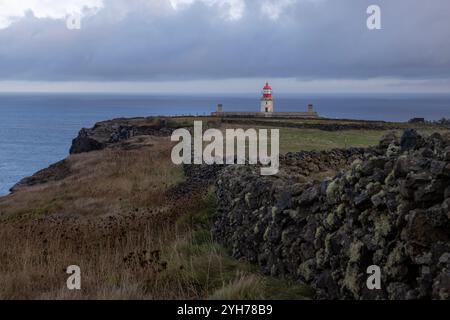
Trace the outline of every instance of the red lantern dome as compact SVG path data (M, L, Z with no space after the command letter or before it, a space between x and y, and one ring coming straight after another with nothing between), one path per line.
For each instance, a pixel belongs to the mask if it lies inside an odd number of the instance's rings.
M273 100L272 93L272 88L267 81L265 85L263 88L263 95L262 100L270 101Z

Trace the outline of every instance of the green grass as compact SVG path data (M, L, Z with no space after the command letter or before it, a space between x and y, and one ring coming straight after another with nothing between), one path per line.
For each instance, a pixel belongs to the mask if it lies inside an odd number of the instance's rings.
M389 128L416 128L419 132L427 134L434 132L449 132L441 127L433 126L426 124L391 123L373 122L386 128L386 130L348 130L328 131L317 129L307 129L291 128L284 126L287 124L308 124L323 125L338 124L340 125L365 123L357 120L308 119L271 119L233 118L231 123L221 123L221 118L207 117L203 117L199 118L194 117L190 118L173 118L175 122L192 125L194 120L209 122L212 127L220 127L224 129L228 127L233 128L241 127L245 129L251 128L260 129L280 128L280 151L282 154L288 152L329 150L335 148L364 147L373 146L378 144L380 138L387 132L393 130ZM258 120L258 125L251 125L254 120ZM266 122L268 126L261 126L261 122ZM402 129L395 129L401 135Z
M385 131L369 130L349 130L332 132L313 129L304 129L282 128L280 130L280 153L301 151L302 150L308 151L317 150L315 151L326 150L337 148L364 147L376 145Z
M198 292L200 299L241 299L250 300L265 299L269 300L276 299L306 299L312 297L313 293L309 287L290 280L268 277L261 274L258 266L232 258L224 247L215 242L210 231L212 221L216 206L215 195L211 192L199 202L199 210L195 213L188 214L177 221L178 228L190 229L190 237L181 239L170 248L164 255L169 262L167 270L162 274L162 281L179 283L182 291Z
M267 300L303 300L312 298L314 294L313 290L307 286L289 280L271 277L263 276L254 273L252 274L243 275L228 284L217 290L209 296L209 299L214 300L256 300L260 299Z

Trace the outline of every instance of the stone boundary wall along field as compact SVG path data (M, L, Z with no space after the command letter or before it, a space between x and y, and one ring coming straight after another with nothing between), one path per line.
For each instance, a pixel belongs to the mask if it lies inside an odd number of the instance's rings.
M413 130L407 130L400 141L393 133L384 137L379 146L357 157L349 167L334 177L315 182L298 183L288 172L277 177L261 177L255 168L235 166L224 168L216 182L218 205L213 232L215 239L230 249L234 257L257 263L265 273L273 275L287 275L314 287L318 299L450 299L450 140L438 134L423 138ZM378 265L381 269L382 290L369 290L366 285L367 266ZM309 163L298 158L299 163Z

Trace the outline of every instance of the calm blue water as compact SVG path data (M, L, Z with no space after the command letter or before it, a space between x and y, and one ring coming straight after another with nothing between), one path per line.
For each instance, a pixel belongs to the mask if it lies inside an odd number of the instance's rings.
M6 194L11 186L21 179L67 156L71 141L82 127L90 127L96 122L113 118L157 115L208 114L214 110L217 103L223 103L225 111L255 111L259 109L259 96L242 95L230 96L180 96L79 94L0 94L0 195ZM279 111L305 111L307 103L313 103L320 115L333 118L346 118L376 120L406 121L413 117L424 117L430 121L444 117L450 118L450 96L440 95L429 96L409 95L370 96L356 95L342 95L300 96L286 95L276 97L275 109Z

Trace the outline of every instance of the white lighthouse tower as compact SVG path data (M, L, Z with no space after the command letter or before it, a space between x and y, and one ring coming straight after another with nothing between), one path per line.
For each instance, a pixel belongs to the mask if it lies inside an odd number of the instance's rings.
M263 89L261 101L261 112L264 113L272 113L273 111L273 103L272 88L269 84L267 81Z

